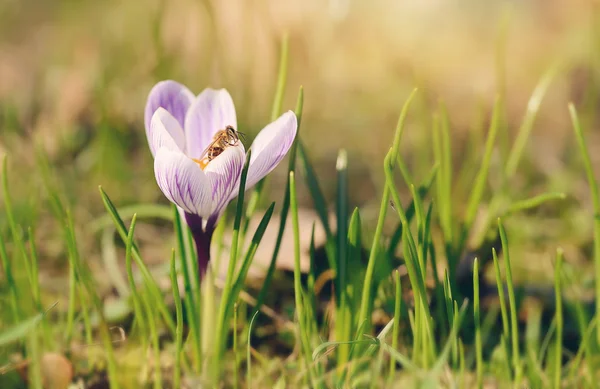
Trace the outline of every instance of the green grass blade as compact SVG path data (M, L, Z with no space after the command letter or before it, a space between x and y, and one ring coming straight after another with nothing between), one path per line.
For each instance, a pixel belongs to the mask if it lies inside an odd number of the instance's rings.
M236 212L234 221L229 263L222 296L217 317L216 338L218 346L216 356L214 360L216 369L221 369L221 358L223 357L226 340L229 327L229 323L227 315L230 296L232 292L234 281L234 274L238 257L238 242L243 211L243 205L247 175L252 152L251 150L248 150L245 163L241 173Z
M268 226L274 210L275 203L273 202L269 207L261 220L257 229L254 234L249 248L243 260L232 290L229 300L228 307L232 306L234 301L237 301L240 292L245 284L247 275L258 247ZM230 316L230 313L226 314Z
M500 269L498 257L495 249L493 247L492 252L494 265L495 275L500 307L501 311L503 333L506 338L510 338L510 330L508 313L506 305L506 301L504 291L504 283L502 282Z
M449 357L452 346L456 341L458 334L467 312L468 300L465 300L459 310L455 300L456 307L455 312L456 317L453 322L453 325L448 338L437 360L432 369L433 373L438 375L442 368L446 364Z
M294 239L294 282L295 310L299 325L298 331L301 344L301 353L304 357L306 366L310 376L311 359L310 352L309 333L310 329L304 321L304 303L302 297L303 295L301 281L300 250L300 235L298 215L298 206L296 194L296 188L294 172L289 172L290 192L290 204L292 219L292 223Z
M288 69L289 47L288 43L289 39L287 33L282 38L276 89L273 102L270 118L271 122L275 121L281 113L286 86ZM255 186L250 196L246 211L246 223L245 223L241 234L243 243L249 224L249 222L257 208L261 200L265 185L266 179L262 178Z
M394 274L395 293L394 308L394 316L393 318L394 322L392 330L392 349L397 350L398 346L400 331L401 308L402 300L402 292L401 279L399 271L395 271ZM395 371L395 361L392 359L390 359L390 363L388 377L388 384L392 382Z
M290 200L289 189L285 193L280 216L279 227L274 249L261 290L260 290L254 310L253 315L260 310L267 293L269 292L272 279L275 269L276 261L278 257L287 221ZM304 99L303 87L300 87L299 93L295 110L295 114L298 122L298 128L297 133L290 151L288 169L288 173L295 170L297 150L298 148L300 128ZM286 188L289 188L289 177L286 186Z
M483 388L483 356L481 330L480 307L479 284L479 260L476 258L473 265L473 277L474 299L474 303L473 310L474 314L475 336L476 365L477 388Z
M247 374L246 378L247 388L252 388L252 383L251 364L252 360L251 355L251 337L252 331L254 324L254 322L259 312L255 312L253 315L248 328L248 334L247 357Z
M282 39L281 48L279 66L277 83L271 115L271 122L277 119L281 112L286 85L288 69L289 47L289 38L286 33Z
M418 193L421 198L425 198L429 193L435 179L436 175L438 169L436 164L431 171L428 176L424 181L422 185L420 185L418 189ZM388 249L388 257L394 257L397 247L400 242L402 235L402 222L400 221L392 236ZM415 202L413 198L408 206L404 212L406 216L407 221L410 223L415 214ZM394 204L394 208L399 205Z
M562 360L562 351L563 321L562 298L562 284L561 280L563 257L564 255L562 250L558 248L556 257L554 287L555 287L555 299L556 309L555 313L556 329L556 351L554 371L554 388L559 389L561 386Z
M399 117L395 131L391 149L392 149L392 154L394 158L399 155L399 149L402 136L404 129L404 125L408 112L408 110L417 92L417 89L413 89L413 90L404 103Z
M169 221L173 220L172 206L152 204L137 204L121 207L118 211L121 219L126 220L131 218L135 213L139 219L146 218L155 218ZM92 221L89 225L90 232L95 234L114 224L114 220L111 214L103 215Z
M195 252L193 244L190 240L192 239L190 230L183 221L177 206L173 204L172 209L173 222L177 243L184 286L184 302L190 329L190 336L194 358L194 368L197 373L201 372L203 362L201 320L202 304L199 291L199 287L200 281L197 257L190 253Z
M336 289L338 298L337 302L341 305L345 305L345 293L347 281L347 253L348 207L348 183L347 160L347 154L345 150L340 150L336 164L336 169L338 173L337 200L337 248L336 252L337 256L337 270L338 268Z
M152 296L152 300L156 302L159 311L164 321L173 335L175 332L175 324L165 303L160 290L157 285L153 277L149 271L146 265L141 258L138 247L134 244L132 248L132 252L133 258L143 277ZM127 229L116 208L101 186L99 186L100 194L105 208L109 213L118 232L124 242L127 242Z
M195 306L195 297L193 291L193 283L190 275L191 267L195 266L188 257L188 251L186 248L186 238L188 230L189 230L183 222L177 206L173 204L172 208L172 212L174 219L174 227L179 255L181 263L180 265L184 281L185 299L190 299L190 305Z
M517 308L513 283L508 243L505 230L503 226L500 217L498 220L498 226L500 234L505 261L506 280L509 300L510 316L511 331L512 351L513 367L515 371L515 380L516 384L520 384L522 369L519 347L519 338Z
M109 382L111 382L113 388L119 389L118 378L118 371L114 353L110 331L104 315L104 310L102 302L99 297L95 288L93 278L90 269L86 266L84 262L80 261L77 244L77 240L72 218L68 209L66 219L68 235L67 240L68 248L73 254L76 276L77 278L85 288L90 299L98 315L100 322L100 334L106 356L107 369Z
M21 261L25 264L25 269L31 287L34 283L31 265L23 240L22 235L18 227L14 217L8 181L8 158L5 154L3 161L2 170L2 188L5 207L6 218L13 238L14 243L21 257Z
M334 241L334 239L329 222L328 211L328 206L320 186L319 182L304 145L302 141L298 140L299 159L304 172L306 183L314 203L314 207L326 233L327 241Z
M496 98L492 114L490 125L486 142L484 155L471 192L467 204L467 209L465 218L464 220L465 228L468 232L471 227L482 198L487 182L490 164L493 152L497 131L499 126L500 106L500 99Z
M175 359L173 369L173 387L176 388L180 387L181 375L181 359L183 351L183 313L181 299L178 286L175 262L175 252L173 249L170 264L170 277L172 290L176 311L176 326L175 349Z
M348 294L348 187L347 154L345 150L340 150L338 156L336 164L337 176L337 200L336 204L337 224L337 273L334 281L336 310L335 333L335 339L341 341L349 339L351 332L351 324L352 320L349 308ZM338 367L346 363L349 350L349 346L345 345L342 347L338 348Z
M367 319L367 328L370 327L371 317L372 303L371 288L380 244L385 218L389 204L389 189L386 187L383 192L377 224L369 257L362 289L362 296L359 315L356 319L360 322Z
M358 278L353 276L362 265L361 260L362 251L361 234L361 221L359 209L355 208L352 214L348 228L347 245L347 267L344 266L346 274L344 276L345 280L339 284L344 286L340 293L342 300L336 314L336 340L341 341L349 340L351 338L354 325L355 324L351 313L357 308L359 287L358 282ZM344 344L337 348L337 358L338 372L342 371L349 360L350 352L350 345ZM354 292L354 299L350 299L348 288L352 288ZM315 297L311 293L311 298ZM342 272L339 273L341 278Z
M10 328L5 330L0 333L0 347L3 347L9 344L20 340L26 336L37 327L37 326L44 318L48 312L50 310L56 306L59 302L56 302L45 311L35 315L17 324Z
M527 109L522 123L518 132L517 137L509 154L505 170L505 176L507 179L512 177L516 172L519 163L524 151L527 142L532 129L542 101L550 85L558 70L554 65L541 79L535 88L528 102Z
M567 198L566 194L558 192L554 192L552 193L546 193L527 199L515 202L511 204L509 208L505 211L504 216L506 216L521 211L535 208L546 202L556 200L563 200Z
M595 286L595 298L596 302L600 302L600 216L600 195L597 182L594 173L590 156L587 145L575 106L569 103L569 110L573 126L583 161L593 203L594 213L594 254L595 276L596 281ZM596 303L596 315L597 321L600 321L600 304ZM600 343L600 326L596 326L596 338L598 343Z
M125 254L126 270L130 291L131 289L131 297L133 304L135 319L136 324L139 326L141 340L144 345L149 336L146 319L145 321L142 309L142 300L134 279L132 264L132 251L134 243L133 238L138 215L134 214L130 224L130 226L126 242L126 250Z
M3 273L5 276L9 291L10 297L10 302L13 319L14 323L18 323L20 319L19 297L18 288L13 275L11 264L8 258L4 241L0 235L0 261L2 265Z

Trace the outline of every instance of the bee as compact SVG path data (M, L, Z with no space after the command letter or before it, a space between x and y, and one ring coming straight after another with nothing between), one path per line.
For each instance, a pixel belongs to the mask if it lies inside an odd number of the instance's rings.
M225 151L225 149L231 146L236 146L241 139L243 139L244 134L235 130L232 126L228 125L225 129L220 130L215 134L211 143L203 152L201 156L195 161L199 164L201 168L205 168L208 163Z

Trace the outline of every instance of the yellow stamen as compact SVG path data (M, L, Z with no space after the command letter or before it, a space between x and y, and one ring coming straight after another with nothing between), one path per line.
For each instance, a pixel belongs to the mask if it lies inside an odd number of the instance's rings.
M201 169L204 170L208 164L209 162L208 158L205 158L201 160L196 159L192 158L193 161L198 164Z

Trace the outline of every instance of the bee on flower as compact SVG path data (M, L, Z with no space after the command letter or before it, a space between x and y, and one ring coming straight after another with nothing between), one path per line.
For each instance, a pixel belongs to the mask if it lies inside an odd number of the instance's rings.
M238 131L235 107L230 94L224 89L217 90L208 88L197 96L179 82L168 80L155 84L148 97L145 110L145 127L150 150L154 158L154 168L157 184L165 196L176 205L190 227L197 249L200 274L205 274L210 258L210 240L219 219L229 202L238 195L241 173L246 157L246 152ZM245 190L249 189L274 169L285 156L291 147L297 132L297 119L293 111L287 111L260 131L250 147L252 153L250 158Z

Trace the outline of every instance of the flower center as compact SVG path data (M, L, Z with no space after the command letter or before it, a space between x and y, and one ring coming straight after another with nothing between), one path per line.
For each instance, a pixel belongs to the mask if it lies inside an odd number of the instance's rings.
M202 169L200 170L204 170L210 161L208 158L204 158L200 160L198 159L192 158L192 160Z

